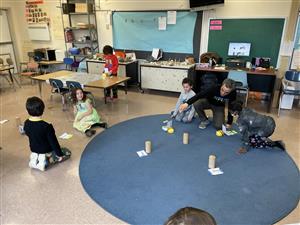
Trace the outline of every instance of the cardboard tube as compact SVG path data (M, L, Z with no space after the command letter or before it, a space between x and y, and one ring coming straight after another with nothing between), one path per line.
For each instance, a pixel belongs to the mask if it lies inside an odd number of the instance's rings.
M216 164L215 166L216 158L216 156L214 155L210 155L209 158L208 166L210 170L211 169L215 168Z
M151 152L151 141L146 141L145 144L145 150L147 154L150 154Z
M183 133L183 144L189 144L189 133Z
M19 127L21 125L21 121L20 117L16 117L16 127Z

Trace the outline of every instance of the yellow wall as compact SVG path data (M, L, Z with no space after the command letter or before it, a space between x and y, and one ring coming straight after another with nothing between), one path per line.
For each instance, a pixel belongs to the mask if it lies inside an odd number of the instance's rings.
M50 47L60 49L65 49L64 41L62 36L63 34L60 9L56 8L59 4L59 0L44 0L44 9L49 14L51 19L50 26L52 41L49 42L29 41L24 14L25 10L25 0L0 0L0 6L6 8L10 8L13 16L14 31L16 35L17 47L21 59L28 59L25 53L29 48ZM225 6L217 8L210 14L217 18L253 18L257 17L261 18L266 17L279 17L288 18L291 12L292 3L300 0L225 0ZM96 0L96 5L101 11L97 13L97 20L100 49L106 44L112 44L112 31L111 26L105 26L107 14L111 14L111 10L136 10L187 9L188 7L188 0L104 0ZM205 31L202 35L205 37L209 34Z

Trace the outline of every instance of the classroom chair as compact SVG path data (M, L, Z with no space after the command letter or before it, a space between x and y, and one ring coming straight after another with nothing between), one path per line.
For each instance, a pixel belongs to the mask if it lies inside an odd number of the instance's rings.
M289 70L290 71L286 71L284 78L282 79L281 86L279 94L278 114L278 118L280 115L280 110L282 106L282 100L284 95L299 96L300 96L300 73L299 71Z
M245 71L230 70L227 78L229 78L235 81L236 89L238 92L242 93L246 93L245 99L244 104L246 108L247 104L249 92L248 84L247 79L247 72Z
M71 72L73 67L72 66L74 62L75 61L71 58L64 58L63 61L66 66L67 71L68 70L71 70Z
M52 100L54 94L57 94L61 96L62 100L62 110L65 111L66 109L66 94L68 94L70 89L64 88L63 82L61 80L57 79L50 78L49 81L49 82L51 86L52 87L51 92L50 100Z
M73 90L77 88L81 88L83 89L82 85L79 82L75 81L66 81L66 84L70 93L72 93ZM93 94L91 92L83 90L83 91L86 95L86 96L90 97L90 98L92 101L92 103L94 107L96 106L95 102L95 98Z
M20 71L20 83L22 84L22 80L21 78L24 77L30 78L35 76L39 75L39 67L38 63L34 62L36 61L31 61L26 64L25 72L24 70L24 72ZM31 78L31 84L33 84L33 80ZM21 69L22 71L22 68Z

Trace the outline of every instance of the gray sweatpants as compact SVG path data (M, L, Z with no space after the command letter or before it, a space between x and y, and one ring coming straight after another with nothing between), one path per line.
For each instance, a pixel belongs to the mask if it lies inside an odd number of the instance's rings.
M204 110L209 109L211 109L213 113L213 126L217 129L222 129L222 124L224 124L225 120L225 107L223 106L215 106L209 103L207 99L203 98L205 99L200 99L193 104L196 111L199 117L200 121L204 121L208 119L204 111Z

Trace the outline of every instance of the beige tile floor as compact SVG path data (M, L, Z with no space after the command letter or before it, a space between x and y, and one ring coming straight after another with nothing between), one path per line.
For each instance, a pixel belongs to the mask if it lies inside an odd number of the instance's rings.
M59 97L55 97L51 103L49 96L50 89L47 85L43 85L43 99L46 105L45 120L53 122L57 135L67 132L75 135L69 140L60 140L61 145L70 148L73 154L71 159L50 169L46 172L41 172L29 169L28 164L29 150L27 137L18 134L15 123L16 116L26 119L27 115L24 105L28 96L38 95L37 85L33 86L28 83L15 91L7 86L4 81L0 80L2 86L0 90L0 120L9 119L7 123L0 125L0 141L2 149L0 153L1 179L1 224L126 224L107 212L94 202L85 192L80 182L78 171L80 156L90 139L72 129L73 116L71 111L62 112ZM142 94L133 89L126 95L120 90L120 98L117 103L109 103L104 106L102 90L93 89L97 99L97 110L110 126L128 119L145 115L164 113L168 113L176 103L176 95L168 93L149 92ZM277 123L277 129L273 136L274 139L283 139L286 144L288 151L298 166L300 165L299 126L300 111L297 109L282 111L281 116L278 120L275 108L272 113ZM300 205L278 224L300 223ZM265 106L259 103L250 102L250 106L264 112ZM96 133L103 131L99 128Z

